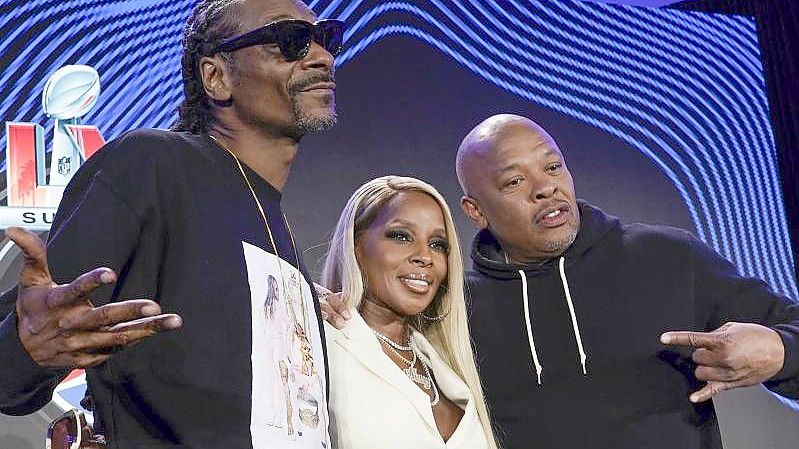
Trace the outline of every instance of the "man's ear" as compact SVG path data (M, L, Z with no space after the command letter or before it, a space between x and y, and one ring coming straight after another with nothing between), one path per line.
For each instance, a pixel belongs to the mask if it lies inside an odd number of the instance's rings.
M199 71L205 93L212 100L222 103L230 101L232 95L231 91L232 81L229 64L218 54L202 57L199 62Z
M482 229L488 228L489 224L482 212L478 203L474 198L464 195L461 199L461 207L466 216L477 226Z

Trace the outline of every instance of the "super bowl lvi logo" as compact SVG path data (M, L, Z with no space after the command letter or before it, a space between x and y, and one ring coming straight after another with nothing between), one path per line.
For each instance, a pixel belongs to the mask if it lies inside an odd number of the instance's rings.
M6 150L7 206L0 208L0 228L19 226L33 230L48 231L66 185L82 163L104 145L105 141L96 127L80 124L80 118L90 111L96 102L100 91L99 75L92 67L81 65L68 65L59 69L51 75L46 84L42 98L42 104L45 114L54 120L54 131L48 168L43 126L34 123L6 122L7 145Z

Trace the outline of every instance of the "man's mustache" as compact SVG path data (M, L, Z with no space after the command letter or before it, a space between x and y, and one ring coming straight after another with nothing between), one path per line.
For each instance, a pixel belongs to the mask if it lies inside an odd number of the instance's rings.
M335 82L335 75L332 73L318 73L320 74L313 75L305 79L296 82L289 85L289 92L293 94L303 90L315 84L325 82Z

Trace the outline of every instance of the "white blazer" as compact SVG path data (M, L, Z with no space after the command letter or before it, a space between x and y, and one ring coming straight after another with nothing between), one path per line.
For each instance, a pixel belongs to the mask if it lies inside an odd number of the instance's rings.
M418 331L411 334L415 344L431 367L441 394L463 409L464 415L452 436L446 443L438 431L433 415L429 396L422 392L383 351L379 342L360 315L353 310L345 328L340 331L325 323L329 368L330 388L329 403L331 440L334 449L485 449L489 447L475 408L473 396L466 385L441 358L427 340Z

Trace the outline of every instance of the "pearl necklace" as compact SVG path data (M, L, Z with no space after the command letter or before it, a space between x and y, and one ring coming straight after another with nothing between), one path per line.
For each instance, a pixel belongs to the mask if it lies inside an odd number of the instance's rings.
M434 396L431 400L431 406L437 405L440 400L440 395L429 368L427 364L417 355L417 350L414 345L409 336L405 346L401 345L393 341L390 337L371 328L372 333L377 337L378 341L384 344L390 350L404 363L409 366L402 370L410 380L424 390L429 390L432 388ZM410 351L412 354L412 359L408 359L399 353L399 351ZM419 360L424 374L420 374L416 369L416 361Z
M374 335L379 339L393 348L400 351L412 351L413 349L410 343L410 337L408 338L405 346L399 344L395 342L389 337L373 329L371 329Z

